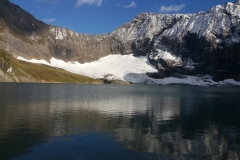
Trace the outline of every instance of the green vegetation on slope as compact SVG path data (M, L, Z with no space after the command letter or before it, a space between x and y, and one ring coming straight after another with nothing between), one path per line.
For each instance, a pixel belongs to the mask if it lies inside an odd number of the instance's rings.
M76 74L71 73L64 70L55 68L48 66L40 64L34 64L26 62L21 61L14 58L3 50L0 50L0 70L2 70L6 76L10 76L13 77L14 81L25 82L39 82L60 83L97 83L98 81L99 80L94 80L91 78ZM12 71L11 73L7 73L7 68L9 68L12 67ZM9 67L4 67L4 66L8 66Z
M0 34L0 41L3 41L3 38Z

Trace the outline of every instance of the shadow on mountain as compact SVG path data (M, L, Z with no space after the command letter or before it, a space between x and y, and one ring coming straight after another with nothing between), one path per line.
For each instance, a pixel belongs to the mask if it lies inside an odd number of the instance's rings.
M155 73L127 73L124 77L123 79L126 81L131 82L129 83L140 84L148 84L155 83L150 79L149 78L159 79L158 78L158 74L157 72Z

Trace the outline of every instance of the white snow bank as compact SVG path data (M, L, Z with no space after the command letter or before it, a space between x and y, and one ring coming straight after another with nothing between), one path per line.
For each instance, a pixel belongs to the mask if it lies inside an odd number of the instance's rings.
M180 57L179 57L175 55L169 51L167 51L167 47L163 45L159 44L161 45L156 46L159 48L156 48L155 52L151 52L149 55L149 58L153 60L154 59L156 61L160 59L160 58L166 61L168 63L169 61L171 65L169 66L182 66L182 62L183 63ZM161 66L158 67L161 68Z
M159 50L161 49L157 49L158 52L158 56L155 57L155 61L156 60L160 58L164 59L165 60L181 61L180 57L177 57L170 53L170 52Z
M135 57L131 55L109 55L97 61L82 64L77 62L67 62L54 58L50 58L50 63L44 60L38 60L34 59L30 60L24 59L26 58L18 57L17 59L33 63L39 63L63 69L70 72L83 75L97 79L98 78L104 78L110 80L122 80L127 81L132 83L149 84L157 84L161 85L174 84L182 84L204 86L208 86L215 85L213 86L232 85L236 85L240 86L240 82L235 81L231 79L226 80L218 82L213 81L211 76L200 76L202 77L189 76L185 78L179 79L181 78L170 77L162 79L156 79L150 78L145 74L148 72L158 72L148 61L147 56L141 57Z
M38 60L34 59L28 60L22 57L18 57L17 59L33 63L40 63L48 65L54 67L61 68L67 71L74 73L83 75L97 79L98 78L106 78L106 76L108 80L121 80L128 81L134 83L143 83L147 76L144 74L147 72L157 72L157 71L154 66L151 65L148 61L147 56L141 57L135 57L131 55L110 55L90 63L86 63L82 64L78 62L65 62L65 61L54 58L54 57L50 59L50 63L44 60Z
M28 60L24 58L19 56L19 57L16 58L19 60L20 60L32 63L40 64L51 65L45 60L40 60L34 59Z

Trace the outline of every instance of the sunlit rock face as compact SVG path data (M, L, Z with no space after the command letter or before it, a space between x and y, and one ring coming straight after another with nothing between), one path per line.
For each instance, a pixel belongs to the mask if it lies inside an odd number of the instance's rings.
M167 14L141 13L135 17L132 21L121 26L112 32L107 34L97 35L89 35L77 33L65 28L50 26L37 20L31 15L17 6L8 1L0 1L0 34L3 40L0 43L0 48L4 49L16 57L19 56L29 59L35 58L48 60L53 57L67 61L77 61L81 63L94 61L111 54L134 54L135 56L148 55L149 61L158 69L160 73L158 77L166 77L178 74L192 75L205 74L211 75L216 81L229 78L240 79L239 71L240 67L240 28L239 24L240 6L239 1L226 3L226 4L214 6L208 11L191 14Z
M216 80L233 75L238 75L240 58L239 45L240 40L239 33L240 33L239 22L240 8L239 1L232 3L227 3L223 5L218 5L205 12L199 12L192 14L165 14L143 13L135 17L133 21L111 33L116 35L125 41L133 40L131 51L136 55L148 55L151 63L155 65L160 70L170 70L170 72L176 72L176 68L180 69L179 73L196 74L209 74L215 76ZM191 61L191 66L188 62Z
M14 57L21 56L29 59L33 59L32 58L49 60L53 57L61 59L67 61L77 61L82 63L97 60L107 55L112 54L124 54L123 46L119 40L113 37L108 34L98 35L88 35L76 33L68 29L64 28L51 26L44 23L36 19L30 14L22 9L18 6L13 4L9 1L0 1L0 33L1 37L0 44L0 48L5 50L12 54Z

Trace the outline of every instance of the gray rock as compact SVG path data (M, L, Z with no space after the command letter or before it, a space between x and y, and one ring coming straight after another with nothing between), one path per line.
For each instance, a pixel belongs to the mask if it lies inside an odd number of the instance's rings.
M199 12L192 14L167 14L141 13L135 17L132 21L123 25L110 33L101 35L88 35L76 33L68 29L48 25L36 19L26 11L6 0L0 2L0 34L3 39L0 43L0 47L10 53L15 57L21 56L30 59L34 58L48 60L53 57L66 61L91 62L99 59L110 54L133 54L136 56L148 55L150 61L160 72L167 69L169 72L190 74L206 74L218 77L221 70L225 71L225 78L230 78L240 79L240 1L238 0L234 3L229 2L223 5L218 5L205 12ZM190 71L185 62L190 59L195 64L199 64Z

